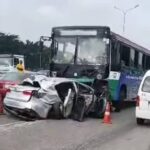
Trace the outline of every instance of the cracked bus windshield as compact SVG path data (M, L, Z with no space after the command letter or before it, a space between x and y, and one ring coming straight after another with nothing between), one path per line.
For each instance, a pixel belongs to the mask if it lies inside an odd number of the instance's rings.
M74 37L60 37L55 40L58 42L58 48L57 53L55 57L55 62L58 63L68 64L69 63L74 63L75 55L75 51L77 54L77 58L76 60L77 64L84 64L88 65L97 64L101 64L103 65L107 63L107 57L106 44L103 39L104 38L92 37L78 37L80 38ZM77 49L77 53L76 51Z
M80 38L78 46L78 56L77 63L82 64L106 64L107 59L106 46L105 42L100 38L95 38L91 37L93 38Z
M58 42L58 46L57 55L55 57L55 62L57 63L61 63L65 64L69 63L73 63L74 59L75 50L76 44L76 38L71 38L67 37L63 38L65 37L61 38L57 38L56 41Z

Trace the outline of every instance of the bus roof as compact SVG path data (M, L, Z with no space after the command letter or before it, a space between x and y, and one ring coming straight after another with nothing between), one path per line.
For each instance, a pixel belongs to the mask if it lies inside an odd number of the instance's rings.
M111 29L107 26L60 26L58 27L53 27L52 30L63 29L67 29L65 30L69 29L67 30L71 29L75 29L73 30L78 29L86 29L84 30L92 29L90 30L99 29L106 28L107 29Z
M150 55L150 50L139 45L120 35L113 32L110 32L112 37L113 38L129 46L142 52L148 55ZM67 30L71 29L74 30L78 29L81 30L79 29L91 30L98 29L102 29L102 28L110 30L111 29L107 26L60 26L58 27L54 27L53 26L52 31L59 29L63 29L65 30L69 29Z
M0 54L0 58L8 58L15 57L20 58L24 58L24 56L22 55L10 54Z
M141 46L137 44L122 36L113 32L111 32L112 38L114 38L119 41L127 45L140 51L146 54L150 55L150 50Z

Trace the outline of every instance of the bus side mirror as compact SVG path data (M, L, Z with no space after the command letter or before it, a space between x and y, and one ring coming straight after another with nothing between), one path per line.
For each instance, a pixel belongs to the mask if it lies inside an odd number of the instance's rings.
M50 43L51 45L51 39L53 38L46 36L41 36L40 39L39 44L41 53L43 51L44 47L44 45L48 47L49 47Z

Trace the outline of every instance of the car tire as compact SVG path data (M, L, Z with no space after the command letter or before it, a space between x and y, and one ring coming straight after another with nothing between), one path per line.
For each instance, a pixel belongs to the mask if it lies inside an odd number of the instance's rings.
M72 115L72 119L77 121L82 122L84 119L85 115L86 105L85 98L83 96L79 96L73 107Z
M54 117L57 119L62 119L62 113L60 107L61 104L60 103L56 103L54 104L53 105Z
M138 118L136 118L136 121L138 125L143 125L144 123L144 119Z
M95 110L97 119L98 118L103 118L104 116L105 111L107 102L106 98L103 98L98 101L96 103Z

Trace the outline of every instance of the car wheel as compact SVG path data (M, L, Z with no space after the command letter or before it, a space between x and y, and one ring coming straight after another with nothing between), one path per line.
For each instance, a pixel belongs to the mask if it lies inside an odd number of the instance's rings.
M105 111L107 102L106 98L102 98L96 102L95 110L96 114L96 117L101 118L105 117L104 116Z
M82 122L84 120L86 105L85 98L83 96L79 96L73 107L72 118L75 120Z
M143 125L144 123L144 119L138 118L136 118L136 121L138 125Z
M62 113L60 109L60 105L62 105L60 103L57 103L53 104L53 109L55 118L57 119L61 119L62 117Z

